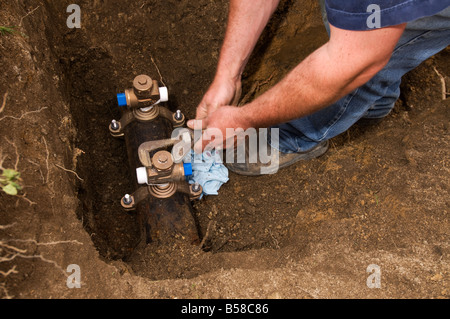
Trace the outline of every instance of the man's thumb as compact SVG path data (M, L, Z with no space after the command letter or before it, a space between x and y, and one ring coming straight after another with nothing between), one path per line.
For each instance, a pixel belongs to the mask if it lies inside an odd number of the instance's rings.
M206 129L206 119L202 119L204 120L190 120L187 122L187 126L192 129L197 130L201 130Z

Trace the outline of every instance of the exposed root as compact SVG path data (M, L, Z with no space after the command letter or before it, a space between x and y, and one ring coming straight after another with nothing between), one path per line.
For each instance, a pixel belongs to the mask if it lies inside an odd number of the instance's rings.
M280 249L279 243L277 239L275 237L270 229L268 230L270 231L268 231L273 243L275 247L275 249Z
M67 169L57 164L53 164L57 167L67 172L73 173L80 181L84 181L75 171Z
M150 56L151 60L157 71L160 77L160 81L162 85L163 84L165 87L166 85L163 80L163 78L160 71L153 58L151 54Z
M16 270L16 265L13 266L13 267L6 272L2 271L0 271L0 275L3 275L1 276L6 277L11 274L15 274L19 272L17 271Z
M17 120L21 120L25 117L31 114L38 113L46 109L47 109L47 107L43 107L39 109L38 110L30 111L23 113L20 117L10 116L5 116L1 118L0 117L0 121L2 121L9 118L12 119Z
M43 174L42 170L39 163L37 163L29 159L27 159L28 162L38 167L40 175L41 175L42 183L45 184L45 178Z
M84 244L76 240L57 241L47 242L42 243L37 241L33 239L11 239L6 241L7 242L13 242L28 243L32 243L38 246L48 246L62 244L75 244L82 245Z
M20 21L18 26L21 27L22 25L23 19L29 16L35 12L40 6L39 4L37 7L29 11L25 16L21 17Z
M0 230L4 230L15 226L17 224L15 223L7 225L0 225Z
M18 253L13 255L6 261L10 261L18 257L18 258L29 259L38 259L44 262L49 263L53 265L64 274L64 276L68 277L67 273L66 272L58 263L53 260L48 259L41 255L42 254L36 255L25 255L21 253ZM1 258L0 261L1 262L2 262Z
M208 224L206 232L200 244L200 248L204 250L206 250L211 247L206 247L206 243L211 240L211 233L214 232L216 226L216 222L211 220Z
M1 283L0 285L0 289L2 290L5 297L3 298L6 299L12 299L13 297L14 296L10 296L8 293L8 290L6 288L5 283Z
M6 105L7 95L8 97L8 92L6 92L3 97L3 101L1 106L0 109L0 113L2 113Z
M433 67L433 68L435 72L438 76L440 80L441 84L441 88L442 100L446 100L447 96L446 84L444 76L435 68L437 67Z
M18 198L24 200L29 203L29 206L36 205L37 205L37 203L33 201L26 197L26 193L22 194L24 195L16 195ZM16 208L18 205L18 201L16 204Z
M7 142L15 149L16 160L14 166L14 170L17 171L18 171L18 168L20 157L18 150L18 149L15 143L9 140L8 138L4 137Z
M45 181L46 185L48 183L50 171L49 166L49 153L48 146L46 140L44 136L42 136L42 139L44 143L46 151L46 176Z
M51 264L64 274L67 279L68 275L66 272L56 261L48 259L41 254L36 254L30 255L26 249L19 248L15 246L10 244L11 242L22 243L29 243L33 244L37 246L51 246L61 244L75 244L82 245L84 244L76 240L55 241L49 242L39 242L33 239L10 239L6 240L0 240L0 263L9 262L13 261L17 258L30 259L38 259L44 262ZM0 271L0 275L5 278L13 274L17 274L16 265L14 265L6 271ZM0 289L3 293L3 298L10 299L14 297L10 296L6 287L6 282L0 283ZM9 225L0 225L0 229L6 229L11 227L16 224L11 224Z
M3 163L6 157L3 157L2 151L0 149L0 169L2 170L6 169L3 167Z

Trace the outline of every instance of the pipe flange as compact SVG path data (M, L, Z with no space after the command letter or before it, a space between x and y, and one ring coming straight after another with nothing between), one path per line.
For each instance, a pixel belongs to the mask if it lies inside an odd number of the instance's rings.
M175 183L168 183L166 184L161 184L149 185L148 187L150 194L158 198L168 198L175 194L177 190L177 184Z
M133 109L132 113L137 120L144 121L150 121L156 118L159 114L159 107L156 105L155 105L150 108L145 110L145 111L141 109Z

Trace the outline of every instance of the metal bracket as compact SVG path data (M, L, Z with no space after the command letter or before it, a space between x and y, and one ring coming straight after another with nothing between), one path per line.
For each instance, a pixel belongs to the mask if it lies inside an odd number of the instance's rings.
M128 211L135 210L139 203L145 200L150 196L161 198L167 198L178 192L184 193L189 195L190 200L198 199L201 195L203 190L201 186L197 184L195 188L193 184L188 184L184 182L179 182L175 183L170 183L162 185L151 185L140 187L131 195L125 195L121 200L121 204L124 209ZM128 196L128 201L124 199Z
M126 109L123 114L119 121L113 120L109 126L109 129L112 136L117 137L122 137L124 134L124 128L129 124L134 121L138 121L145 122L153 120L157 117L161 116L169 120L174 128L181 127L185 124L185 116L181 114L181 118L177 119L177 114L178 114L182 113L177 111L178 112L173 113L165 107L157 105L153 105L150 109L144 111L141 109Z
M182 142L186 143L190 143L189 147L192 147L193 141L193 131L187 128L178 132L178 135L172 138L145 142L140 145L138 149L138 155L142 165L146 167L152 167L152 162L150 154L154 151L159 149L166 148L171 146L175 147L175 152L172 153L176 154L173 161L178 162L185 156L187 151ZM186 135L189 134L189 137Z

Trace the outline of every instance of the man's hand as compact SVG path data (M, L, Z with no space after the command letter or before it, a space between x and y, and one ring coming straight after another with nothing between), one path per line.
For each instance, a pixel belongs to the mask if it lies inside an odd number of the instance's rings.
M218 108L213 112L208 115L209 116L202 120L192 120L192 128L197 129L201 127L206 128L202 134L202 138L194 144L194 151L197 153L201 153L205 148L210 149L214 148L219 149L223 149L227 147L227 137L230 142L234 143L235 137L234 135L227 136L227 129L231 129L233 130L239 128L245 130L249 127L242 113L242 108L233 106L226 105Z
M216 111L219 107L227 105L237 105L239 99L241 94L241 80L223 79L217 79L212 83L207 92L199 104L197 108L196 115L196 120L201 120L205 119L212 113ZM187 122L189 128L194 128L194 124L193 120ZM203 126L202 129L206 129L206 126Z

